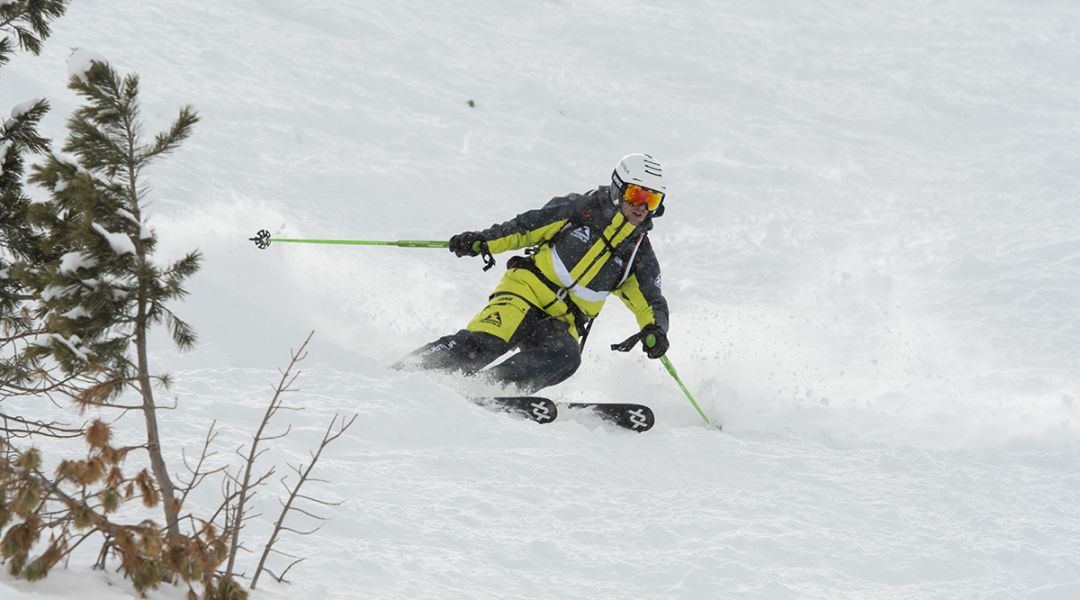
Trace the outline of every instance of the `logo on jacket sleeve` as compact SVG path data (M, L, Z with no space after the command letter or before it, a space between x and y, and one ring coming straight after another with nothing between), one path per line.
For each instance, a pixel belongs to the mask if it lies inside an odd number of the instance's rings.
M654 280L654 284L657 289L661 289L661 285L662 279L660 274L658 274Z
M588 244L590 240L591 236L589 228L586 226L582 226L572 231L571 235L582 242Z

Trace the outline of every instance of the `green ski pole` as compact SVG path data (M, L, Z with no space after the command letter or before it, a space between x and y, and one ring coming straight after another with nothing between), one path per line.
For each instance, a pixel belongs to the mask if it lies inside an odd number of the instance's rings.
M665 355L660 357L662 363L668 372L675 380L678 384L687 398L702 418L707 426L720 428L720 425L713 426L708 417L701 408L680 378L670 360ZM629 352L640 340L646 348L652 348L657 344L657 339L655 335L650 333L646 335L644 332L639 332L620 343L611 345L612 351Z
M661 356L661 361L669 373L675 380L698 413L703 419L706 425L711 425L710 420L700 407L678 375L670 360L665 356Z
M685 395L702 418L706 425L711 426L711 422L680 378L670 360L665 355L660 357L662 363L668 372L675 380ZM654 334L650 334L645 337L644 344L648 347L652 347L657 343Z
M264 229L259 231L254 238L248 238L255 243L258 248L263 249L268 248L272 241L276 243L296 243L346 245L389 246L417 248L448 248L448 241L426 241L408 240L394 241L360 240L316 239L272 238L269 231Z
M256 236L249 239L260 249L267 249L273 242L342 245L389 246L412 248L449 248L449 242L443 241L402 240L396 241L364 240L314 239L280 238L271 239L271 233L264 229L257 232ZM484 272L495 266L496 261L488 250L484 242L478 241L473 244L472 248L475 255L481 256L484 261Z

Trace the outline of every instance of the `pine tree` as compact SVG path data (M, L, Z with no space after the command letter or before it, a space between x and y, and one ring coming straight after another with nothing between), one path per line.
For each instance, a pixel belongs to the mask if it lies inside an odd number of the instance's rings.
M166 267L152 261L158 238L146 222L144 208L147 189L140 175L154 160L176 149L189 135L198 117L190 107L183 107L172 127L144 143L139 114L139 78L132 73L122 78L107 64L94 61L86 72L72 77L68 86L86 100L68 120L69 133L62 154L50 154L43 165L34 166L30 181L50 190L50 201L30 206L29 220L42 234L44 252L57 258L44 263L16 265L15 274L39 299L33 316L45 324L47 345L32 346L25 352L30 361L48 357L60 365L66 374L92 375L96 384L84 389L77 398L85 406L112 406L123 391L132 389L142 401L137 405L144 415L152 472L160 489L167 529L173 538L179 535L177 520L179 508L173 484L162 456L154 392L155 379L167 385L167 378L152 377L148 357L149 332L157 324L167 325L178 348L189 349L196 339L191 327L173 313L168 304L187 295L182 285L199 267L200 255L196 250Z
M169 580L203 585L208 598L217 598L215 587L233 583L215 573L229 549L209 521L187 535L180 532L181 501L195 480L177 490L162 454L153 384L168 384L168 378L151 376L147 349L152 328L167 325L177 346L188 349L196 340L191 328L171 311L169 303L186 295L183 284L200 266L197 250L168 266L153 261L158 237L145 221L147 188L142 175L152 162L176 149L189 135L199 117L185 106L172 126L147 141L143 138L139 112L139 78L134 74L121 77L107 63L93 62L88 70L71 78L68 86L85 100L68 121L68 135L61 153L49 152L43 163L33 166L29 181L48 190L49 200L23 206L12 222L27 234L25 248L15 253L9 276L23 293L22 317L29 324L24 333L34 341L18 345L19 364L30 374L64 384L58 391L73 398L82 408L136 410L144 415L146 442L135 447L112 447L110 426L98 419L77 429L38 431L18 436L84 437L88 447L84 458L62 460L54 475L42 472L39 450L16 447L12 429L0 440L0 558L14 575L33 580L46 577L48 570L90 534L104 537L100 566L110 552L141 593ZM124 501L138 498L146 508L162 508L164 527L147 519L134 526L120 523L113 516ZM125 475L122 465L132 450L147 451L150 469L135 467L137 474ZM44 552L32 559L34 548L43 543L46 531L50 540ZM23 392L9 385L8 395L36 395L38 388Z
M0 412L0 560L14 577L39 580L89 537L104 540L96 566L103 568L111 556L141 594L165 581L186 584L193 599L199 586L206 600L244 600L248 594L233 577L240 531L247 519L245 501L275 472L273 467L259 477L252 474L264 431L296 375L289 375L307 343L294 356L254 437L242 479L225 469L223 503L207 520L181 510L184 499L202 480L224 469L209 470L203 465L216 434L212 425L196 467L174 484L161 452L153 384L168 384L168 376L152 376L147 351L151 331L164 324L180 349L192 347L196 338L190 326L173 314L170 303L185 296L184 283L200 266L197 250L166 266L153 260L158 238L146 221L147 188L142 172L157 159L173 151L188 137L199 117L185 106L172 126L146 141L139 117L139 77L119 77L107 63L93 62L89 69L71 79L68 86L85 100L68 121L69 134L60 153L49 152L49 142L36 133L36 126L49 107L43 99L22 103L0 127L0 407L7 397L69 396L86 410L118 409L143 413L147 442L123 448L112 445L111 426L99 418L76 427ZM47 21L63 13L67 0L0 0L0 33L13 33L21 48L36 53L48 32ZM250 586L263 571L281 581L299 559L275 576L266 562L287 517L295 511L312 516L295 505L299 499L331 505L299 493L323 449L353 424L334 417L310 463L294 468L300 478L291 489ZM41 450L26 444L42 437L83 439L82 454L60 460L53 474L44 472ZM22 191L25 153L45 153L45 162L33 167L29 181L45 188L50 199L32 204ZM150 519L131 524L122 522L121 504L138 499L148 509L163 508L164 526ZM149 470L141 463L125 474L129 454L149 454ZM0 40L0 67L6 62L14 46L7 36Z
M32 324L26 313L19 310L23 303L32 298L12 276L12 263L17 260L40 262L46 259L42 254L37 235L25 219L31 200L23 193L24 154L43 152L49 143L37 133L36 126L49 108L46 100L37 100L15 107L10 118L0 126L0 331L5 343L30 329ZM17 360L0 360L0 392L11 385L27 384L28 375Z
M49 22L63 15L69 0L10 0L0 4L0 33L5 34L0 40L0 66L6 65L17 46L36 55L40 53L43 42L51 33Z
M11 116L0 124L0 350L5 350L0 361L0 397L11 392L25 392L30 379L30 366L20 359L20 353L11 347L32 334L33 323L21 308L31 297L12 276L12 263L16 260L39 262L45 259L25 216L30 201L23 192L24 156L28 153L44 152L49 142L37 133L36 126L49 108L48 102L38 98L20 104L11 110ZM36 55L40 52L44 41L50 34L49 22L61 16L66 11L67 0L18 0L0 3L0 67L9 62L17 47ZM35 391L47 391L51 387L46 385Z

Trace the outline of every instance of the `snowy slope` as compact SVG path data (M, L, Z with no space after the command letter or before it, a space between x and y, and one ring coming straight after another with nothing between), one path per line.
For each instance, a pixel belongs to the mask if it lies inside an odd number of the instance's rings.
M152 172L155 222L167 257L198 247L207 259L180 311L202 336L198 351L178 358L161 343L158 368L175 368L180 411L164 415L174 449L197 446L212 419L224 424L224 454L245 438L289 349L317 331L297 400L307 408L276 456L301 461L332 414L359 412L356 428L328 452L322 493L344 502L318 537L287 539L283 549L310 558L290 572L293 586L269 588L262 597L387 598L1080 598L1080 521L1075 514L1080 458L1080 233L1080 5L1056 1L774 2L363 2L240 0L228 3L76 0L39 57L20 56L0 72L0 108L45 95L55 106L42 130L59 141L75 96L64 89L69 48L82 46L142 75L145 116L161 128L185 102L203 117L185 148ZM574 421L538 428L468 406L438 380L388 373L384 365L421 343L462 326L483 304L497 274L438 250L277 245L260 252L246 239L264 226L278 236L434 240L501 221L557 195L602 185L617 157L636 150L654 153L670 174L669 208L653 235L672 309L671 360L725 434L708 431L661 367L640 356L605 351L636 329L629 314L614 301L596 325L580 372L549 394L559 399L638 399L653 404L661 423L637 437ZM62 575L42 588L0 578L0 597L105 597L125 590L96 574L85 588Z

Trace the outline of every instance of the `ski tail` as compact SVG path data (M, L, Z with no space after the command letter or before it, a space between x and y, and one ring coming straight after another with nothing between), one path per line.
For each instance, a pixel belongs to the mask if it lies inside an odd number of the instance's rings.
M474 398L473 401L490 409L505 412L524 417L535 422L543 424L555 421L558 415L558 407L554 402L546 398L531 396L514 396L512 397L490 397Z

